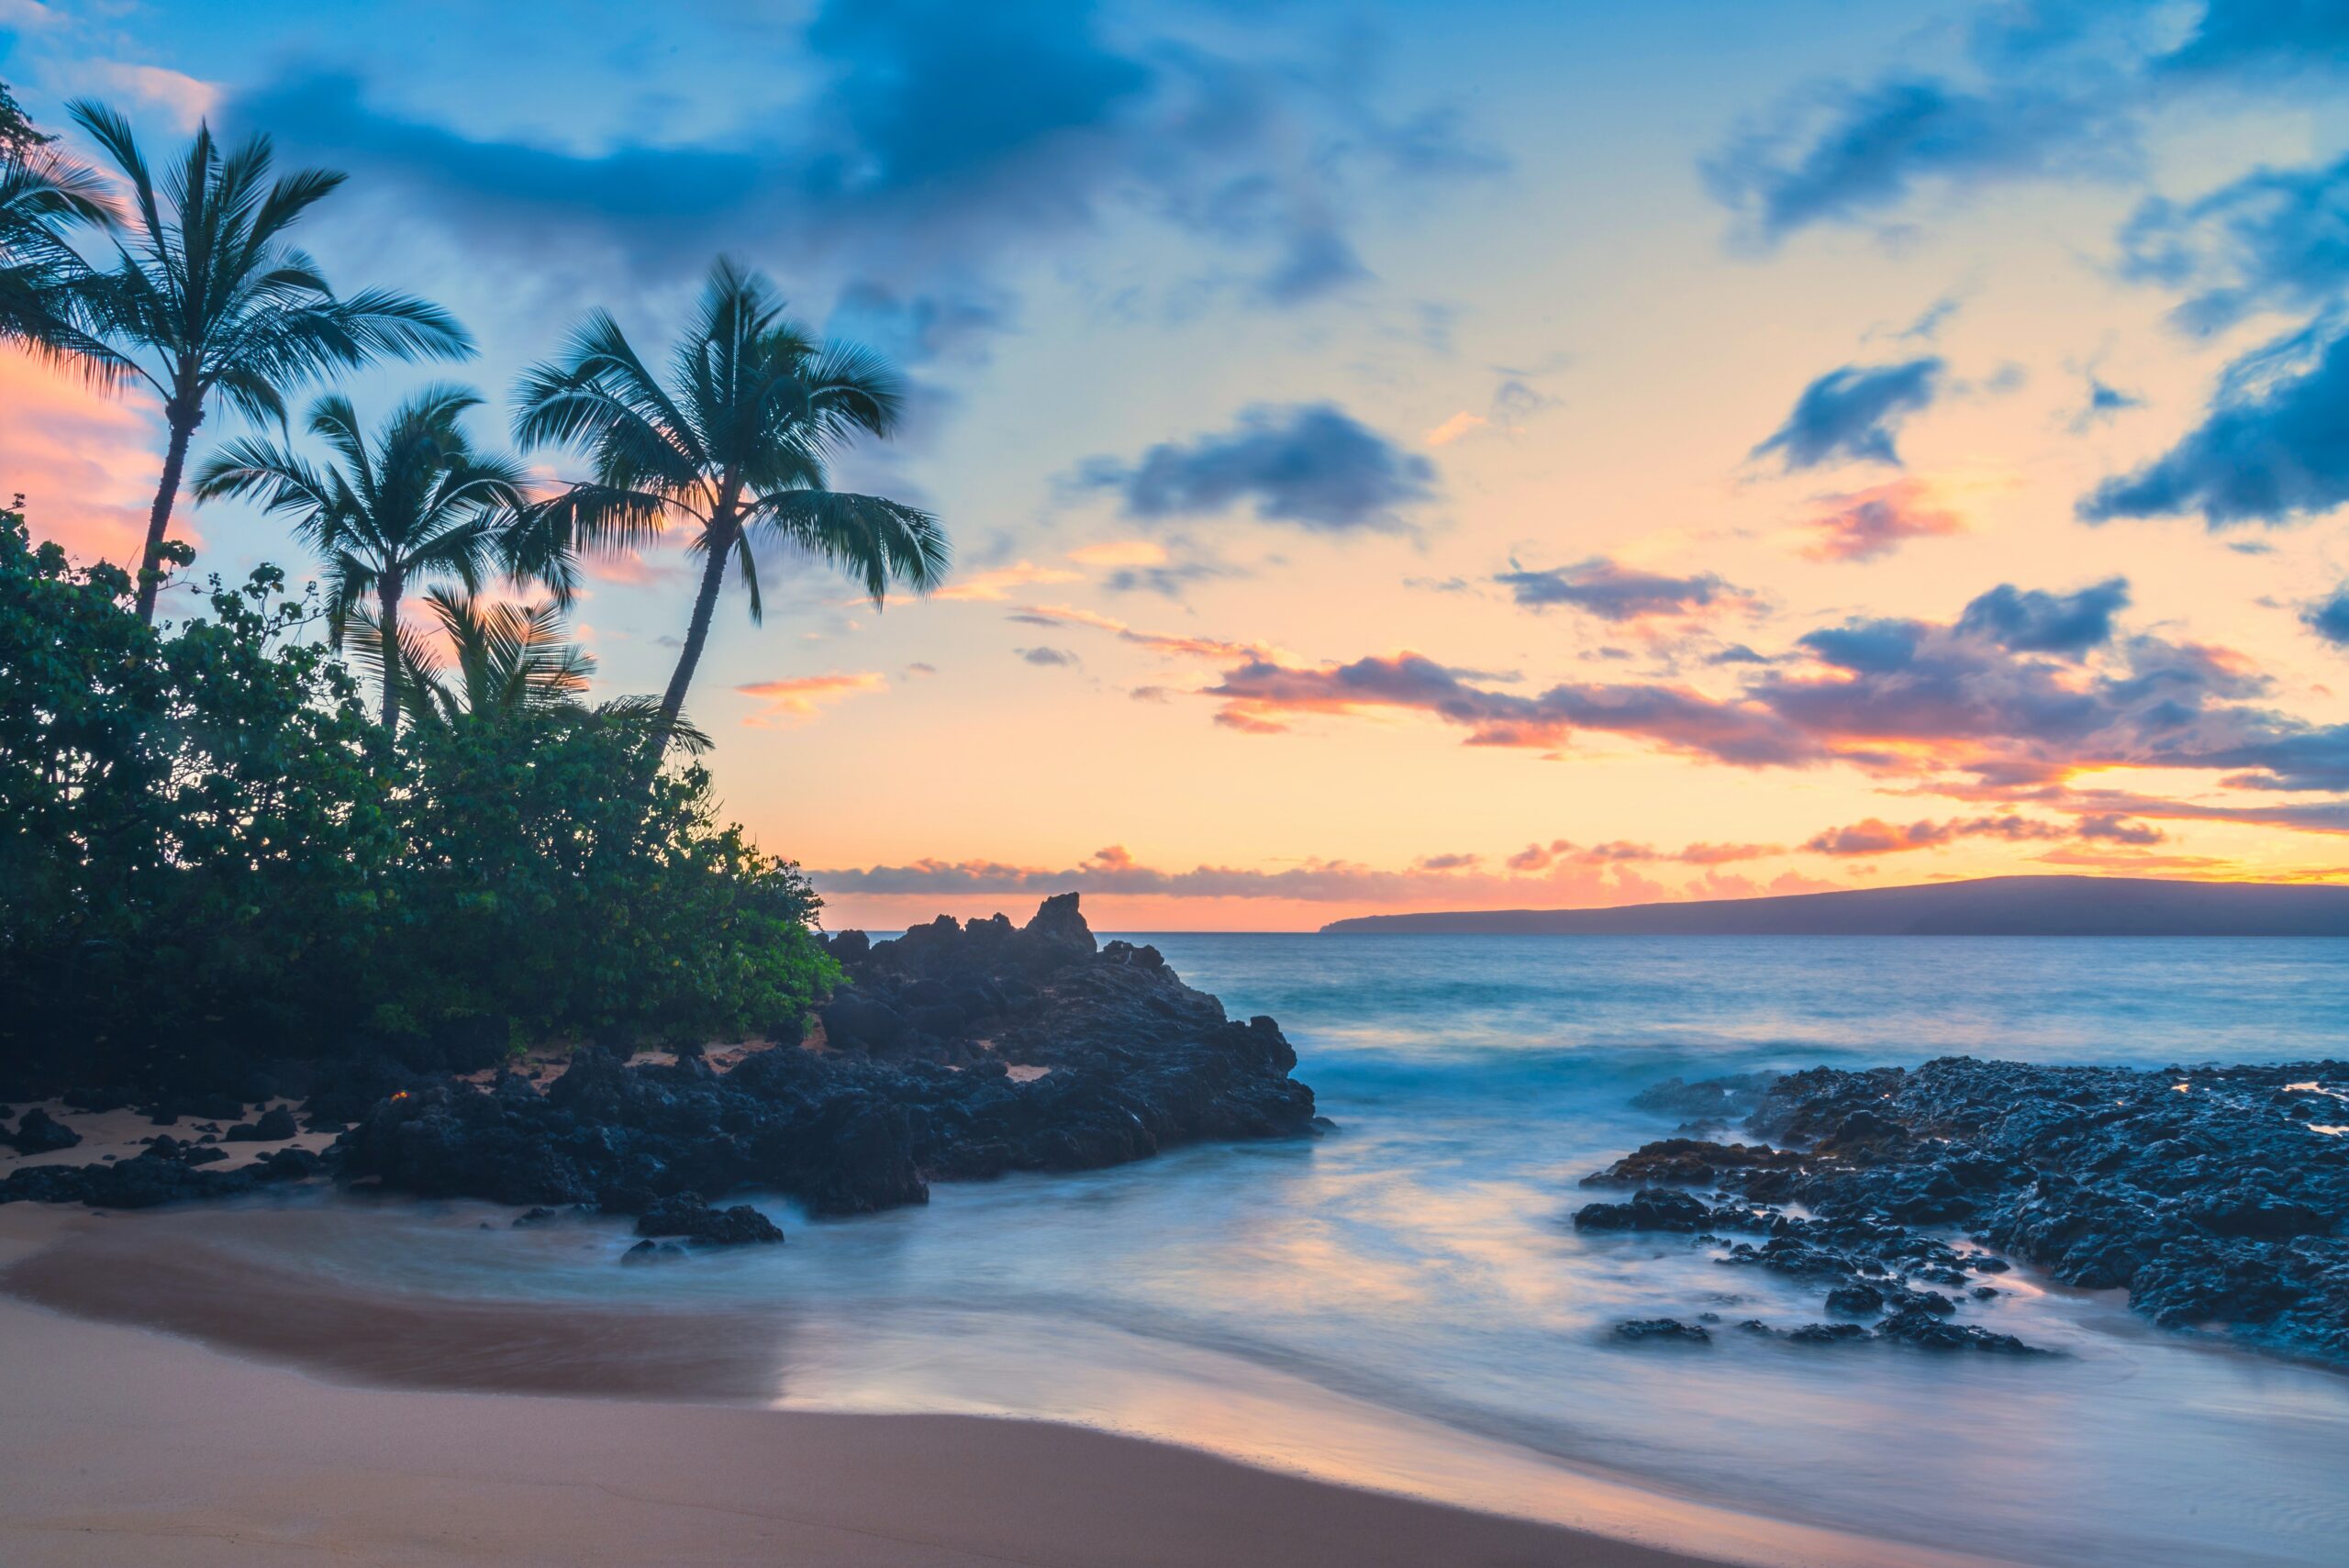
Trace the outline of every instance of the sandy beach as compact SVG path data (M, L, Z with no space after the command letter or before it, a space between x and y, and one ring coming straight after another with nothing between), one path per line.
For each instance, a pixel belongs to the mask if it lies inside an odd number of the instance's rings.
M1594 1568L1684 1568L1698 1560L1553 1528L1279 1475L1178 1448L1049 1424L942 1417L839 1416L629 1400L360 1388L225 1354L186 1340L0 1300L0 1559L17 1568L133 1562L165 1568L231 1563L907 1565L996 1564L1583 1564ZM17 1262L70 1228L109 1221L18 1207L0 1212L0 1262Z

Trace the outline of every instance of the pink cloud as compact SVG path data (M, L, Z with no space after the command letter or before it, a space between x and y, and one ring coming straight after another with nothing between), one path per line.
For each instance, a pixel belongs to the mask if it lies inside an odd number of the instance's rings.
M141 546L161 468L160 406L145 395L111 396L61 367L39 363L13 351L0 351L0 499L22 493L34 536L56 539L78 559L133 562ZM173 524L174 536L195 543L184 500Z
M1925 484L1916 479L1904 479L1882 486L1823 498L1829 509L1802 525L1809 539L1798 550L1806 559L1822 562L1864 562L1892 553L1911 539L1953 535L1965 531L1965 523L1954 513L1932 505Z

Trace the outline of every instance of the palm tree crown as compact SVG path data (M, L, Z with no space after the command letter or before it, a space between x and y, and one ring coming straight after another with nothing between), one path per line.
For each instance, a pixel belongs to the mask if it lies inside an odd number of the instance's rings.
M65 237L76 226L109 228L117 219L103 185L95 173L37 141L0 149L0 342L82 370L103 383L117 380L120 372L108 350L85 331L83 319L94 273Z
M696 528L692 545L706 556L687 636L661 707L662 727L674 731L707 637L728 565L739 569L754 622L762 617L754 541L763 538L799 547L852 575L878 606L893 583L923 592L943 579L950 550L938 522L923 510L885 498L831 491L826 479L829 456L860 436L887 437L899 420L903 398L895 375L876 359L853 348L821 343L786 318L767 281L720 258L712 269L694 319L675 349L666 384L647 368L610 315L597 311L574 332L565 356L528 372L518 389L517 444L584 446L592 461L594 479L573 485L533 513L539 550L552 560L640 544L678 520Z
M371 666L397 662L403 704L416 726L446 732L467 724L498 724L529 715L576 710L651 740L657 722L657 704L648 696L624 695L588 710L578 701L597 662L565 634L561 600L517 604L436 586L424 596L434 636L410 623L400 628L395 647L386 642L380 620L363 610L354 613L353 639ZM708 738L686 725L664 739L696 752L709 748Z
M400 647L399 607L406 588L430 577L453 577L473 590L493 564L513 565L498 525L525 505L523 471L510 461L473 450L462 428L461 417L482 400L469 389L439 385L422 390L395 410L370 445L350 400L339 395L321 396L309 410L308 428L340 458L340 465L323 471L282 445L257 438L230 442L205 462L195 485L200 499L243 495L294 519L297 534L322 554L329 579L329 629L336 646L342 646L351 612L373 595L373 615L387 650ZM400 708L400 667L395 658L382 664L382 721L395 728Z
M448 651L446 656L429 639L403 628L396 657L406 672L403 692L418 720L446 725L469 717L484 720L573 705L596 669L596 661L565 637L560 603L518 604L483 600L475 595L437 586L426 595L425 607ZM364 636L380 650L373 657L384 659L380 628L372 619Z
M284 422L284 392L306 381L384 358L461 357L472 353L471 338L444 310L418 298L379 289L338 297L310 258L284 242L290 228L343 181L340 173L310 168L272 179L272 143L258 134L224 151L203 125L178 163L165 168L159 182L123 117L103 105L83 101L70 106L74 118L96 141L128 183L128 223L117 243L117 263L100 279L96 328L125 373L147 384L162 399L171 438L140 565L139 612L151 621L159 576L155 570L193 433L216 398L253 418Z

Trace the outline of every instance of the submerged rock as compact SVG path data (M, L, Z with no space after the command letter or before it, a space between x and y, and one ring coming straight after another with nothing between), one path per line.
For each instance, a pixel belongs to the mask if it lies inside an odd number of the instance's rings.
M730 1246L759 1243L783 1243L785 1233L761 1212L746 1204L719 1210L712 1208L698 1194L679 1194L665 1199L639 1217L634 1224L637 1235L647 1238L676 1237L705 1246Z
M1623 1320L1614 1325L1613 1333L1616 1338L1631 1342L1663 1342L1709 1343L1711 1336L1709 1329L1700 1324L1689 1323L1670 1318Z

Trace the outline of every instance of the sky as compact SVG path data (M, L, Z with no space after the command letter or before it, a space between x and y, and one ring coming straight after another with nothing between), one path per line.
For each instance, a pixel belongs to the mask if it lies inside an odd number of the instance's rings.
M2049 872L2332 881L2349 870L2349 7L2332 0L2037 0L1942 6L1828 2L1087 5L1075 0L294 5L0 0L0 75L47 128L80 95L115 103L157 148L210 122L351 176L299 232L338 288L399 287L441 302L480 342L469 363L367 371L347 383L364 417L451 376L484 391L475 438L505 440L511 384L593 307L609 308L649 359L663 353L718 253L765 272L814 330L885 354L909 382L904 428L841 460L834 483L931 508L955 541L947 585L879 608L805 557L763 560L764 625L729 593L691 697L725 811L813 874L833 928L1026 910L1072 886L1103 929L1285 929L1395 909L1577 906ZM141 526L163 447L160 412L0 354L0 491L23 491L35 533L119 560ZM592 567L574 630L599 662L596 695L660 689L688 616L692 564L682 537ZM276 520L182 501L201 572L309 564ZM582 476L575 452L523 454L544 484Z

